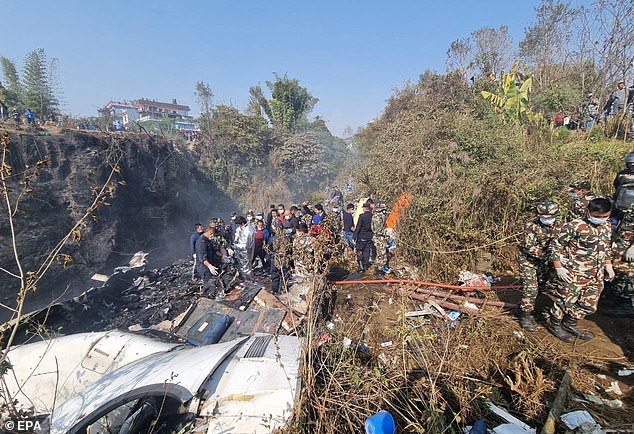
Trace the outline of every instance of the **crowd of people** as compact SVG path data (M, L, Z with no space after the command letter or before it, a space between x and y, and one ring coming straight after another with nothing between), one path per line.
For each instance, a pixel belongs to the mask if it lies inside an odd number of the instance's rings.
M271 205L266 213L249 210L244 216L232 212L230 222L226 225L222 218L214 218L205 226L197 222L189 243L193 262L192 277L202 279L204 291L211 295L222 296L222 287L218 284L221 276L230 273L234 266L241 280L252 281L256 274L269 274L271 281L270 291L275 294L287 289L292 278L304 278L320 267L319 261L336 251L348 255L355 253L360 273L369 270L372 262L379 273L391 273L388 262L395 245L394 234L385 228L386 208L371 198L363 199L361 205L363 212L356 212L355 205L350 203L343 210L344 194L338 187L333 187L327 206L318 203L311 207L306 201L301 206L293 205L287 208L284 204ZM315 255L318 240L323 252L319 255Z
M580 122L579 118L561 116L560 119L555 119L555 125L564 125L572 128L579 127L588 130L592 128L595 124L603 122L611 117L617 116L625 113L631 116L634 115L634 83L627 89L625 81L620 81L616 89L611 92L602 108L599 100L593 93L589 93L579 112L583 118ZM630 127L629 134L634 134L634 119Z
M554 303L544 314L546 318L546 327L554 336L570 344L576 337L587 341L594 336L590 331L578 328L577 322L596 311L606 281L611 299L603 301L613 307L612 314L631 316L634 312L634 151L625 155L625 168L618 173L614 181L614 194L610 197L597 197L592 192L592 184L587 180L580 180L570 185L571 202L566 218L562 222L559 204L553 200L546 200L536 205L536 217L526 224L518 255L518 261L523 290L519 316L521 326L528 331L536 331L536 323L533 314L540 287L550 291L554 298Z

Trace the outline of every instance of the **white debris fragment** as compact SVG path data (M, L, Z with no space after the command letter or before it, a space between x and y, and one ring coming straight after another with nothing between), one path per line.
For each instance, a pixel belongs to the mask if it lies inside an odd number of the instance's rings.
M387 347L391 347L393 344L393 342L391 341L385 341L387 342L382 342L380 345L380 346L385 348Z
M622 392L619 385L617 381L613 381L610 383L610 387L606 389L606 392L612 392L617 395L619 396L622 395Z
M526 430L519 426L511 423L503 424L493 428L493 434L521 434L536 433L535 429Z
M350 338L346 337L344 337L342 342L344 349L349 349L351 345L352 341Z
M634 374L634 369L622 369L617 372L617 374L620 376L628 376Z
M578 410L580 411L575 411L561 415L560 419L568 428L573 430L585 423L589 423L596 424L596 422L590 414L590 413L584 410Z
M106 275L97 273L92 276L91 279L94 280L102 282L106 282L107 281L109 277Z
M505 420L511 424L516 426L522 430L520 431L505 431L505 429L513 429L511 428L501 428L507 425L501 425L497 427L492 430L497 434L504 434L521 433L519 432L528 433L536 433L535 429L526 424L520 420L513 416L505 410L495 405L491 402L487 400L485 403L493 413L497 415ZM503 431L496 431L499 427Z
M464 307L473 310L478 311L479 309L477 305L471 302L467 301L466 300L463 304Z

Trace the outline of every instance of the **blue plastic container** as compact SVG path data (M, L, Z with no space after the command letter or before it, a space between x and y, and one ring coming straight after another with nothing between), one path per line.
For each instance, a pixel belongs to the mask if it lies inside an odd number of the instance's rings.
M473 424L471 430L470 428L469 434L487 434L487 426L486 421L485 421L481 419L480 420L476 420Z
M381 410L376 414L369 418L365 422L365 430L366 434L395 434L395 423L393 418L391 414L385 410Z
M235 318L225 314L210 312L199 319L189 331L187 337L187 342L192 345L196 346L200 346L218 343Z

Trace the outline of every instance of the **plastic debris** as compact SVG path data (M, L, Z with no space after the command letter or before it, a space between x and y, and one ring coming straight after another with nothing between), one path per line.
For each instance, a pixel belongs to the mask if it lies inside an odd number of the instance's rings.
M468 301L464 301L463 306L466 308L473 310L478 311L479 309L477 305L473 303Z
M622 401L617 399L611 400L601 398L593 394L583 394L584 398L588 401L592 403L602 405L606 405L611 408L618 409L623 407ZM578 401L580 399L575 399Z
M395 424L393 416L389 412L382 410L377 413L369 418L365 422L365 430L366 434L395 434Z
M467 434L487 434L488 431L486 421L480 419L475 421L472 427L471 426L468 432L467 430Z
M335 328L335 324L331 321L327 323L326 326L329 330L333 330Z
M628 376L634 374L634 369L622 369L617 372L617 374L620 376Z
M393 344L393 342L391 341L385 341L387 342L382 342L380 345L380 346L385 348L387 347L391 347Z
M424 316L431 315L435 312L430 309L430 308L426 307L425 309L407 312L404 314L405 318L410 318Z
M613 381L610 383L610 387L605 390L607 392L611 392L617 395L618 396L622 395L622 392L619 385L617 381Z
M455 310L453 311L452 311L447 315L449 320L454 321L458 319L460 317L461 313L460 311Z
M344 349L349 349L351 345L352 341L352 340L347 337L344 337L342 343Z
M531 433L535 434L536 430L531 428L529 429L525 429L518 425L511 423L506 423L508 424L503 424L493 428L493 433L498 434L524 434Z
M479 286L484 287L490 287L493 279L483 274L476 274L472 272L468 271L462 271L459 275L458 281L460 285L465 286L471 286L475 287Z
M590 413L584 410L580 410L567 413L560 416L560 419L568 428L573 430L585 423L590 423L594 424L596 423Z
M485 403L488 407L493 413L507 421L510 425L514 425L515 427L520 429L520 431L514 429L505 425L500 425L492 430L497 434L529 433L535 433L535 429L526 424L520 420L513 416L505 410L497 406L491 402L485 399Z

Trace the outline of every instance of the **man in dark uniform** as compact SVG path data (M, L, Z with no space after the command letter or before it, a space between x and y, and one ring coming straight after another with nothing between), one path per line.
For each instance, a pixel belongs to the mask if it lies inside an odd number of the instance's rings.
M201 223L195 223L195 230L190 236L189 244L190 246L190 254L193 259L192 274L192 278L195 278L196 268L196 256L195 245L196 241L202 234L204 230Z
M617 173L613 183L614 187L614 200L617 200L623 185L628 184L634 184L634 152L629 152L624 156L625 168Z
M354 232L354 238L356 245L357 257L359 272L364 272L368 267L370 262L370 258L373 247L372 214L370 210L370 203L366 202L363 205L363 212L359 217Z
M202 277L203 287L206 291L211 285L213 277L218 275L218 269L213 265L215 258L215 249L212 240L215 230L214 226L210 223L203 234L197 239L195 244L196 260L198 274Z

